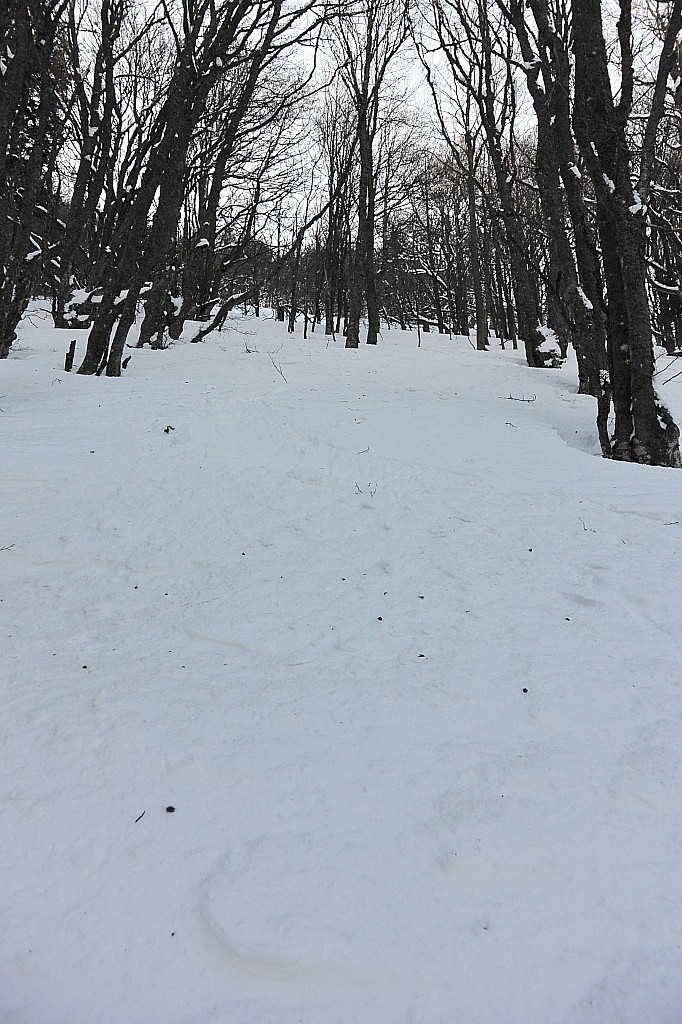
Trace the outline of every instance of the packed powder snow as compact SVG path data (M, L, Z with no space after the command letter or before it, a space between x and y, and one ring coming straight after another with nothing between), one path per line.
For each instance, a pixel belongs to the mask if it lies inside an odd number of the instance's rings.
M577 395L575 364L553 371L529 370L509 347L477 354L465 340L386 330L377 348L346 352L342 339L287 334L282 324L245 318L200 345L178 344L164 352L137 351L118 381L63 372L64 353L74 332L56 331L35 313L2 369L0 408L3 427L0 628L3 667L0 1020L6 1024L671 1024L682 1019L682 668L680 578L682 473L599 459L592 398ZM675 380L663 390L680 422L682 391Z

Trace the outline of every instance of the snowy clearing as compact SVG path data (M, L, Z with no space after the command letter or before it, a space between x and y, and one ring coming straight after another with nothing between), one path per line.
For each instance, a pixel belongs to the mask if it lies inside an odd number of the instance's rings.
M0 643L3 693L0 876L0 1021L9 1024L674 1024L682 1019L682 732L681 472L605 462L597 456L593 400L575 394L575 369L529 371L519 351L475 353L466 341L387 331L378 348L351 352L315 333L306 343L276 323L248 320L200 345L136 352L118 381L63 373L64 354L74 333L24 323L18 348L1 367ZM677 380L663 390L680 422L682 390Z

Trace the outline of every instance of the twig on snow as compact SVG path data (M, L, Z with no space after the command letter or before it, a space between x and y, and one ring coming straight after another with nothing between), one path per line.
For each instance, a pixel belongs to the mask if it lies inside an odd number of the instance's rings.
M281 366L274 361L273 354L272 352L268 352L269 357L272 364L284 381L284 382L288 384L288 381L283 372ZM282 346L281 347L274 352L278 352Z

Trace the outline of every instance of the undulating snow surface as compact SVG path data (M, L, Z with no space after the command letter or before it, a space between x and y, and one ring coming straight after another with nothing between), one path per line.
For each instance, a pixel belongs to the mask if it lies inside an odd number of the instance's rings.
M594 402L575 393L575 370L533 371L511 350L475 353L466 341L386 331L378 348L349 352L317 333L305 342L276 323L244 321L201 345L137 352L120 381L63 373L70 332L56 332L34 318L0 373L1 475L0 1018L4 1024L677 1024L682 1018L682 472L609 463L595 456ZM673 382L662 390L680 419Z

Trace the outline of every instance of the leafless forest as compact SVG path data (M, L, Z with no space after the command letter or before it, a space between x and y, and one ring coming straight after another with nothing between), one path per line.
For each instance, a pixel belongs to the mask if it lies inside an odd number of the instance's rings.
M8 0L0 8L0 354L7 357L31 298L49 303L56 327L90 329L78 372L119 377L128 343L162 349L188 331L195 342L222 325L235 307L272 310L289 328L343 336L347 348L377 343L390 327L469 335L482 354L491 343L520 347L530 367L547 372L576 350L580 392L591 394L604 457L680 467L679 430L655 391L654 346L682 355L681 247L682 199L682 2L571 0L339 0L34 0Z

